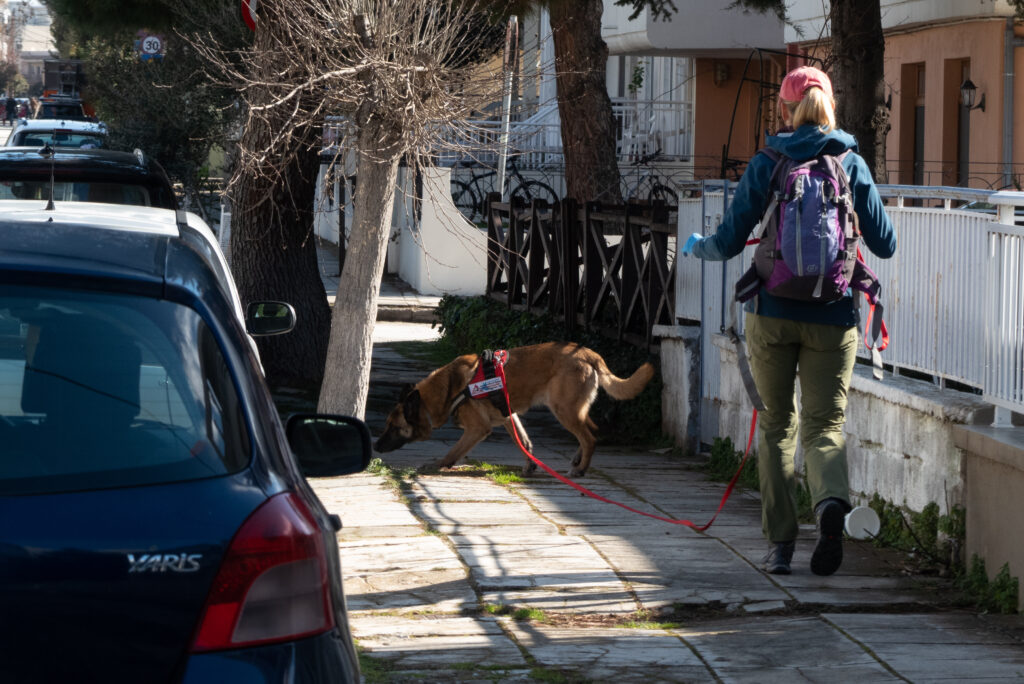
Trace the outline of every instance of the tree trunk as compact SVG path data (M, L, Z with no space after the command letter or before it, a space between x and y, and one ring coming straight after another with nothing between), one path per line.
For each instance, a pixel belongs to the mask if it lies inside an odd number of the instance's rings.
M387 246L391 226L400 154L386 151L384 141L390 139L389 135L371 121L359 129L356 188L353 200L353 224L347 252L332 316L332 325L325 374L318 406L318 412L364 417L369 386L373 330L376 319L380 284L384 269Z
M288 302L294 306L297 316L297 326L290 334L256 338L268 383L273 386L315 387L321 382L329 333L330 313L317 259L313 222L314 193L319 164L318 141L311 131L305 140L292 139L290 146L265 162L262 168L242 172L232 196L233 213L231 241L232 269L243 302L268 299ZM243 134L240 145L245 150L263 150L271 138L273 123L254 119ZM281 159L287 160L278 177L273 174Z
M886 160L886 136L890 128L889 111L885 104L884 53L885 42L881 23L880 0L833 0L831 4L831 27L833 60L833 83L837 107L838 125L857 139L860 152L877 182L887 183Z
M580 202L594 201L621 203L620 175L615 147L615 124L606 84L607 47L601 36L602 0L561 0L550 4L550 21L554 42L557 95L566 172L567 195Z

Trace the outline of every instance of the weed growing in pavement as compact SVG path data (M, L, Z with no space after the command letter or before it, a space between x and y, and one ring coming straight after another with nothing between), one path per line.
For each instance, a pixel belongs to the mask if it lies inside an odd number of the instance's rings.
M588 684L591 680L579 676L579 675L549 668L539 667L535 667L530 670L529 675L532 681L545 682L549 684Z
M548 622L548 618L543 610L531 608L514 608L516 607L500 604L484 604L483 611L491 615L500 616L509 616L518 621Z
M506 485L513 483L520 483L524 481L521 475L521 469L513 466L490 464L485 462L475 461L470 461L471 464L483 471L486 477L497 484Z
M373 657L364 652L357 642L356 644L362 678L362 681L368 684L385 684L391 681L391 674L394 670L394 664L387 660Z
M643 630L669 630L683 627L682 623L672 622L641 621L632 620L624 622L621 626L625 628Z
M964 507L954 505L948 514L940 516L938 504L931 502L920 512L908 512L875 494L868 505L878 514L881 524L879 533L874 540L877 545L894 548L907 554L915 572L952 577L954 587L963 593L963 603L983 611L1013 614L1018 613L1019 591L1019 580L1011 575L1006 563L990 581L983 560L976 555L972 556L969 566L965 566L962 557L963 544L966 532L966 516Z
M715 438L710 453L710 457L702 469L712 480L728 482L734 477L742 459L742 452L736 450L730 437ZM759 489L759 480L757 467L756 456L751 453L737 482L738 485L752 489Z
M969 596L974 604L983 611L1004 614L1014 614L1018 613L1019 597L1019 582L1017 578L1010 575L1008 563L1004 564L994 578L989 580L984 560L973 554L969 569L959 574L955 580L955 586Z
M733 478L742 460L742 452L736 450L730 437L716 438L712 446L709 458L703 469L710 479L717 481L728 482ZM798 520L805 523L814 522L813 506L809 489L806 483L806 472L799 481L797 485L797 510ZM756 455L751 454L746 463L736 485L754 490L759 490L759 478Z

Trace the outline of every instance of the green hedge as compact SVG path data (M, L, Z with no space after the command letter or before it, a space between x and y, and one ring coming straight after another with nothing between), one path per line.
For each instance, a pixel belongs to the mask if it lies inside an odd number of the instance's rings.
M564 325L548 315L537 315L509 309L503 304L487 296L465 297L446 295L441 300L437 309L442 344L451 357L468 353L478 353L486 349L504 349L550 341L565 341L581 343L602 355L612 372L626 378L647 360L657 365L657 358L644 350L599 334L578 329L571 338L566 338ZM655 377L638 397L628 401L614 401L603 392L599 392L598 398L591 410L591 417L598 426L598 440L607 443L638 443L647 445L664 442L661 432L661 372L656 372Z

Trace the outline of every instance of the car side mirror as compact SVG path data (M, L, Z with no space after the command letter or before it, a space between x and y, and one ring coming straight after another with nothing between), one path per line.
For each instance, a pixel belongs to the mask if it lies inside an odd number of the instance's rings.
M246 309L245 323L247 332L253 336L267 336L288 333L295 327L297 319L296 313L292 305L284 302L270 301L256 301L249 303Z
M309 477L327 477L361 472L368 466L372 456L371 436L368 428L363 421L352 417L336 415L310 414L294 414L287 419L286 436L304 474Z

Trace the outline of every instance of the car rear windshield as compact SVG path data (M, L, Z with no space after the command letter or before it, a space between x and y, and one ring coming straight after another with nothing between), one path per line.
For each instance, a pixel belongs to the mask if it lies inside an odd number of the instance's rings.
M22 146L41 147L48 143L55 146L82 149L99 149L105 147L105 136L97 133L62 131L31 130L16 132L8 145L15 146Z
M86 182L64 182L58 181L53 184L53 200L58 201L100 202L113 204L139 206L162 206L162 203L154 202L150 189L143 185L131 183L90 181ZM0 181L0 199L47 200L50 196L50 182L41 180L26 180L24 181Z
M81 105L61 104L51 104L45 103L41 105L38 118L51 119L63 119L82 120L86 118L83 109Z
M250 459L250 440L239 395L213 333L194 310L180 304L131 295L74 291L48 287L0 285L0 496L88 490L201 479L240 471Z

